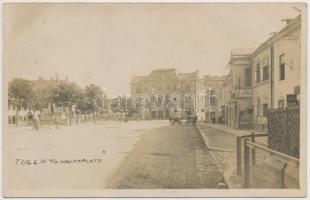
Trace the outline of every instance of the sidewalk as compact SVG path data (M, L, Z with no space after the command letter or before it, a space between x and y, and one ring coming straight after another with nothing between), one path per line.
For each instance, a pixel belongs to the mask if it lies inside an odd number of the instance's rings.
M230 128L223 124L197 123L197 128L204 140L207 147L216 161L223 175L225 182L229 188L242 188L243 184L242 177L237 176L235 171L236 167L236 136L248 135L253 132L257 134L267 133L265 132L253 130L242 130L234 129ZM260 174L264 174L263 162L266 156L257 152L256 158L258 165L252 171L252 182L254 182L253 187L256 188L262 188L265 186L270 188L279 187L271 180L262 180L257 178ZM267 145L267 137L258 137L256 141Z
M253 131L256 134L266 134L266 132L262 131L258 131L253 129L251 130L244 130L234 129L229 127L224 124L215 124L207 123L199 122L201 123L197 123L197 128L202 132L202 136L207 144L205 145L207 145L209 149L215 149L230 150L235 151L236 147L236 136L250 135ZM257 137L256 141L267 145L268 142L267 137Z

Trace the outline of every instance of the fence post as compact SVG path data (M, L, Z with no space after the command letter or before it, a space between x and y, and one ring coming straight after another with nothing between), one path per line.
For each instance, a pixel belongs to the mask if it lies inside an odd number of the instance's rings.
M256 163L256 159L255 148L252 148L251 151L252 156L251 154L252 157L252 164L255 165ZM255 134L253 131L251 134L251 142L255 143Z
M236 146L237 150L236 148L237 164L237 175L240 175L238 176L242 175L242 168L241 153L241 138L242 137L238 136L236 138Z
M247 145L247 141L250 139L246 138L244 140L244 187L249 187L250 183L249 184L250 180L250 149Z

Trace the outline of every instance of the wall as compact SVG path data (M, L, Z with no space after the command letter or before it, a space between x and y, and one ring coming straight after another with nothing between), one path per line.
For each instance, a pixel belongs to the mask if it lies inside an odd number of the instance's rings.
M282 37L274 43L274 101L274 108L278 108L278 100L284 100L284 106L287 107L286 96L288 94L294 94L294 87L300 85L300 28L299 28L293 32L289 33L291 37ZM280 80L280 63L279 58L281 54L285 54L285 80Z
M267 127L267 116L263 116L263 104L268 104L268 109L270 109L271 105L271 48L270 46L266 46L258 52L256 54L252 59L252 82L253 90L252 88L253 94L252 102L253 106L253 124L256 129L266 129ZM267 80L263 80L263 69L265 65L264 62L267 58L268 60L268 69L269 77ZM256 76L257 74L256 67L259 62L260 64L260 82L257 82ZM258 99L260 99L260 105L258 105ZM259 113L258 106L260 106L260 111Z

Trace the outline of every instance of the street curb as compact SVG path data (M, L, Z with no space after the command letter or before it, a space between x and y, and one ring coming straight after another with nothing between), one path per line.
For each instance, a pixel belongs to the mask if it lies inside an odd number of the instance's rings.
M200 128L199 125L195 125L196 129L199 133L203 139L204 142L208 150L211 150L210 152L211 156L212 156L219 166L221 166L219 160L212 150L213 150L214 151L226 151L227 153L227 150L223 150L215 148L211 146L210 147L209 141L206 135ZM229 174L234 170L229 168L229 169L224 170L220 170L222 174L222 177L223 181L229 190L229 188L241 188L243 187L238 184L234 184L233 182L235 181L229 180L231 179L227 178L231 176Z
M195 126L197 130L200 134L201 135L206 146L209 150L217 151L228 152L235 152L235 150L227 149L220 149L222 148L213 147L209 144L209 140L206 134L204 134L204 132L200 129L199 125L195 125Z
M242 181L242 177L240 177L236 175L236 169L232 167L227 169L223 172L223 179L225 183L229 190L230 189L234 189L243 188Z
M210 148L210 147L207 136L203 133L203 132L199 127L199 125L195 125L196 128L199 133L202 137L205 144L208 149Z

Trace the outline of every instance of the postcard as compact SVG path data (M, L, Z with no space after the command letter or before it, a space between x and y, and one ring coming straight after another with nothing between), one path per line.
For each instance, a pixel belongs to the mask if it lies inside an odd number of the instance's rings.
M3 189L5 197L302 197L306 195L307 75L307 2L287 2L283 3L211 2L190 3L138 2L26 2L5 2L3 6L3 148Z

